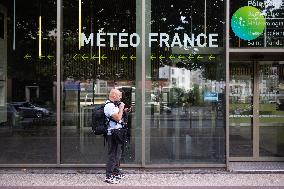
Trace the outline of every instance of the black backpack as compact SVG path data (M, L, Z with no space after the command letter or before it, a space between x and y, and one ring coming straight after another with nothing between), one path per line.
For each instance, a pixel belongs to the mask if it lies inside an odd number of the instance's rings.
M111 119L107 119L107 116L105 116L104 111L104 109L105 105L109 103L114 103L109 101L110 102L107 102L103 105L97 108L93 109L92 114L92 129L95 135L102 135L106 136L107 132L108 125L110 120L113 120Z

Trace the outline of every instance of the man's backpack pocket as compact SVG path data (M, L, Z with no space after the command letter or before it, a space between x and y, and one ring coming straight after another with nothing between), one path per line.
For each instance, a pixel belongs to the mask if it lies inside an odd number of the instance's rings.
M104 112L104 106L101 106L101 107L94 109L93 108L92 117L92 128L93 132L97 135L106 135L107 133L107 126L106 122L107 122Z

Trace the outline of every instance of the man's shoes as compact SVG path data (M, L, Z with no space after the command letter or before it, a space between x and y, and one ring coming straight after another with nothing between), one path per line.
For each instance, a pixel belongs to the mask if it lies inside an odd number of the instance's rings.
M125 178L125 174L121 173L114 173L113 176L114 177L119 180Z
M110 184L118 184L119 182L119 181L116 177L112 176L108 177L106 177L104 181L105 182L109 183Z

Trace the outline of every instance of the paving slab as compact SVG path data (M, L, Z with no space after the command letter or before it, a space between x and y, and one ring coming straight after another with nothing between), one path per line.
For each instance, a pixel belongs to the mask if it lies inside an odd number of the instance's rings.
M118 184L113 185L103 182L105 175L103 169L34 169L0 169L0 187L54 187L61 187L65 186L70 188L75 187L106 187L137 187L170 187L174 188L179 187L225 187L256 187L263 188L276 187L280 188L284 187L284 173L237 173L220 170L144 170L130 169L124 170L127 176Z

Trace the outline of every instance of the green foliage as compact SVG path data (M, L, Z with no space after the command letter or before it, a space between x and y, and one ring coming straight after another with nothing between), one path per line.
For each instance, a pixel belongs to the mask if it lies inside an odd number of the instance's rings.
M193 89L191 90L186 91L186 90L182 88L174 87L170 89L170 93L169 97L170 103L172 106L185 106L189 105L198 106L202 105L203 103L201 96L200 89L199 91L199 86L195 84L193 87Z
M198 106L202 105L203 101L202 102L201 94L199 88L200 87L196 84L195 83L192 90L193 98L193 103L191 104Z

